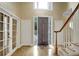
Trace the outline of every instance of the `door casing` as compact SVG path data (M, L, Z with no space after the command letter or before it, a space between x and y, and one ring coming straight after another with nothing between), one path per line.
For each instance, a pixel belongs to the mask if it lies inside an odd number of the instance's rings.
M38 42L37 43L35 43L35 37L34 37L35 30L34 30L34 22L35 22L35 18L37 18L37 23L38 23L38 17L48 17L48 22L50 24L50 35L52 36L48 39L48 45L53 45L53 39L54 38L53 35L55 35L53 34L53 17L52 16L33 16L33 25L32 26L33 26L33 45L38 45ZM37 25L37 32L38 32L38 25ZM37 36L38 36L38 33ZM51 23L51 24L50 23ZM49 34L48 35L49 35Z

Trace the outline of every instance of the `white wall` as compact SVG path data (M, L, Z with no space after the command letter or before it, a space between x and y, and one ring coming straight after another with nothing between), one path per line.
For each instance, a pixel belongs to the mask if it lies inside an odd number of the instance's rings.
M21 44L24 45L33 45L33 40L34 42L33 37L33 24L32 20L21 20ZM52 31L53 32L53 19L52 22L52 26L51 24L52 28L51 27ZM53 41L52 39L51 42L53 45ZM51 34L53 35L53 33ZM53 36L52 37L53 40Z
M24 45L33 45L33 37L32 34L33 36L32 31L32 20L22 20L21 23L21 44Z
M16 42L16 46L19 47L21 44L20 39L21 41L20 34L21 34L20 31L20 20L17 20L17 36L16 40L17 38Z
M54 20L54 29L55 31L59 31L63 25L63 21L61 20ZM57 35L58 44L61 45L63 41L63 32L59 32ZM54 32L54 41L53 41L55 45L56 35Z
M79 43L79 9L73 17L73 20L71 20L73 23L73 30L72 28L73 32L73 37L72 42L77 43Z
M24 45L33 45L33 29L32 20L21 20L21 44ZM55 24L54 22L55 27L54 30L60 30L63 25L63 21L61 20L54 20ZM61 45L63 41L63 32L59 33L58 34L58 44L60 44ZM56 43L55 42L55 34L54 36L54 40L52 42Z

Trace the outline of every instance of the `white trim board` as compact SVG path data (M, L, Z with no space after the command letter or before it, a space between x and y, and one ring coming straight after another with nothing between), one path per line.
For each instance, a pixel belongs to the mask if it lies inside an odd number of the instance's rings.
M24 44L20 45L20 46L15 48L10 52L5 56L10 56L18 49L24 46L34 46L32 45L27 45Z
M23 46L24 45L20 45L20 46L15 48L10 52L5 56L11 56L15 51Z
M53 45L53 38L54 40L53 36L54 38L53 34L53 30L54 30L53 26L55 26L53 24L54 20L53 22L53 17L51 16L33 16L33 35L32 33L33 37L33 45L36 45L37 45L37 43L35 44L35 42L34 38L35 40L34 35L34 22L36 17L37 19L37 24L38 22L38 17L48 17L48 20L50 20L49 24L50 23L51 23L50 27L51 27L50 31L51 29L51 39L47 39L52 41L51 42L49 41L48 43ZM38 26L37 25L37 27L38 27ZM37 32L38 32L38 31L37 30ZM38 34L37 35L38 37Z

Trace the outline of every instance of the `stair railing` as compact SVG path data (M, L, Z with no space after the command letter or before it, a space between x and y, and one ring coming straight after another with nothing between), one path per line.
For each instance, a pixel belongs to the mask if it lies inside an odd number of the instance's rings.
M68 18L64 24L59 31L54 31L55 35L56 34L55 47L55 54L57 57L58 53L58 41L57 34L61 32L67 25L71 19L71 17L72 19L74 15L77 11L79 7L79 2L78 4L74 10Z

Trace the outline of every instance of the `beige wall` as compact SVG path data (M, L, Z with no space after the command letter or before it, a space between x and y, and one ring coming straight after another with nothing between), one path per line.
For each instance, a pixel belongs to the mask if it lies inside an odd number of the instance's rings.
M79 2L71 2L68 4L68 8L72 8L72 10L74 10L78 3Z
M21 3L22 5L21 9L22 7L22 14L21 12L22 19L26 20L24 19L30 19L31 20L33 16L51 16L55 19L53 20L62 20L63 18L62 13L63 15L63 13L67 8L67 3L60 3L54 2L53 4L53 8L52 6L53 10L52 11L44 10L35 10L33 6L33 3L31 2L27 3Z
M53 10L53 16L54 20L64 20L65 19L63 15L63 13L67 10L68 6L68 3L66 2L54 2L53 5L54 3Z
M11 12L17 16L21 18L21 14L20 16L21 12L20 13L21 8L20 10L21 4L20 3L14 2L0 2L0 6L4 7L4 8L9 10Z
M68 3L64 2L63 3L61 2L54 2L53 4L53 8L52 6L53 10L52 11L44 10L35 10L33 6L33 3L31 2L18 2L20 3L14 2L9 2L11 3L7 2L2 2L4 3L0 2L0 4L1 4L6 8L8 9L13 13L19 17L24 20L29 20L27 19L31 20L33 16L53 16L54 20L62 20L66 18L62 16L63 12L65 12L66 11L68 6L67 7Z
M22 19L27 20L25 19L29 20L27 19L32 20L32 17L35 16L52 16L53 14L53 12L52 11L44 10L35 10L32 2L27 2L29 3L24 2L23 4L22 2L22 16L21 14L22 18Z
M42 10L35 10L33 7L33 3L31 2L17 2L19 3L15 2L0 2L0 4L1 4L6 8L8 9L16 15L24 20L28 19L32 19L33 16L53 16L53 19L56 20L66 20L67 17L63 16L63 12L68 11L66 10L71 8L74 9L77 4L78 3L70 2L72 3L62 2L54 2L53 4L53 8L52 6L53 10L54 11Z

